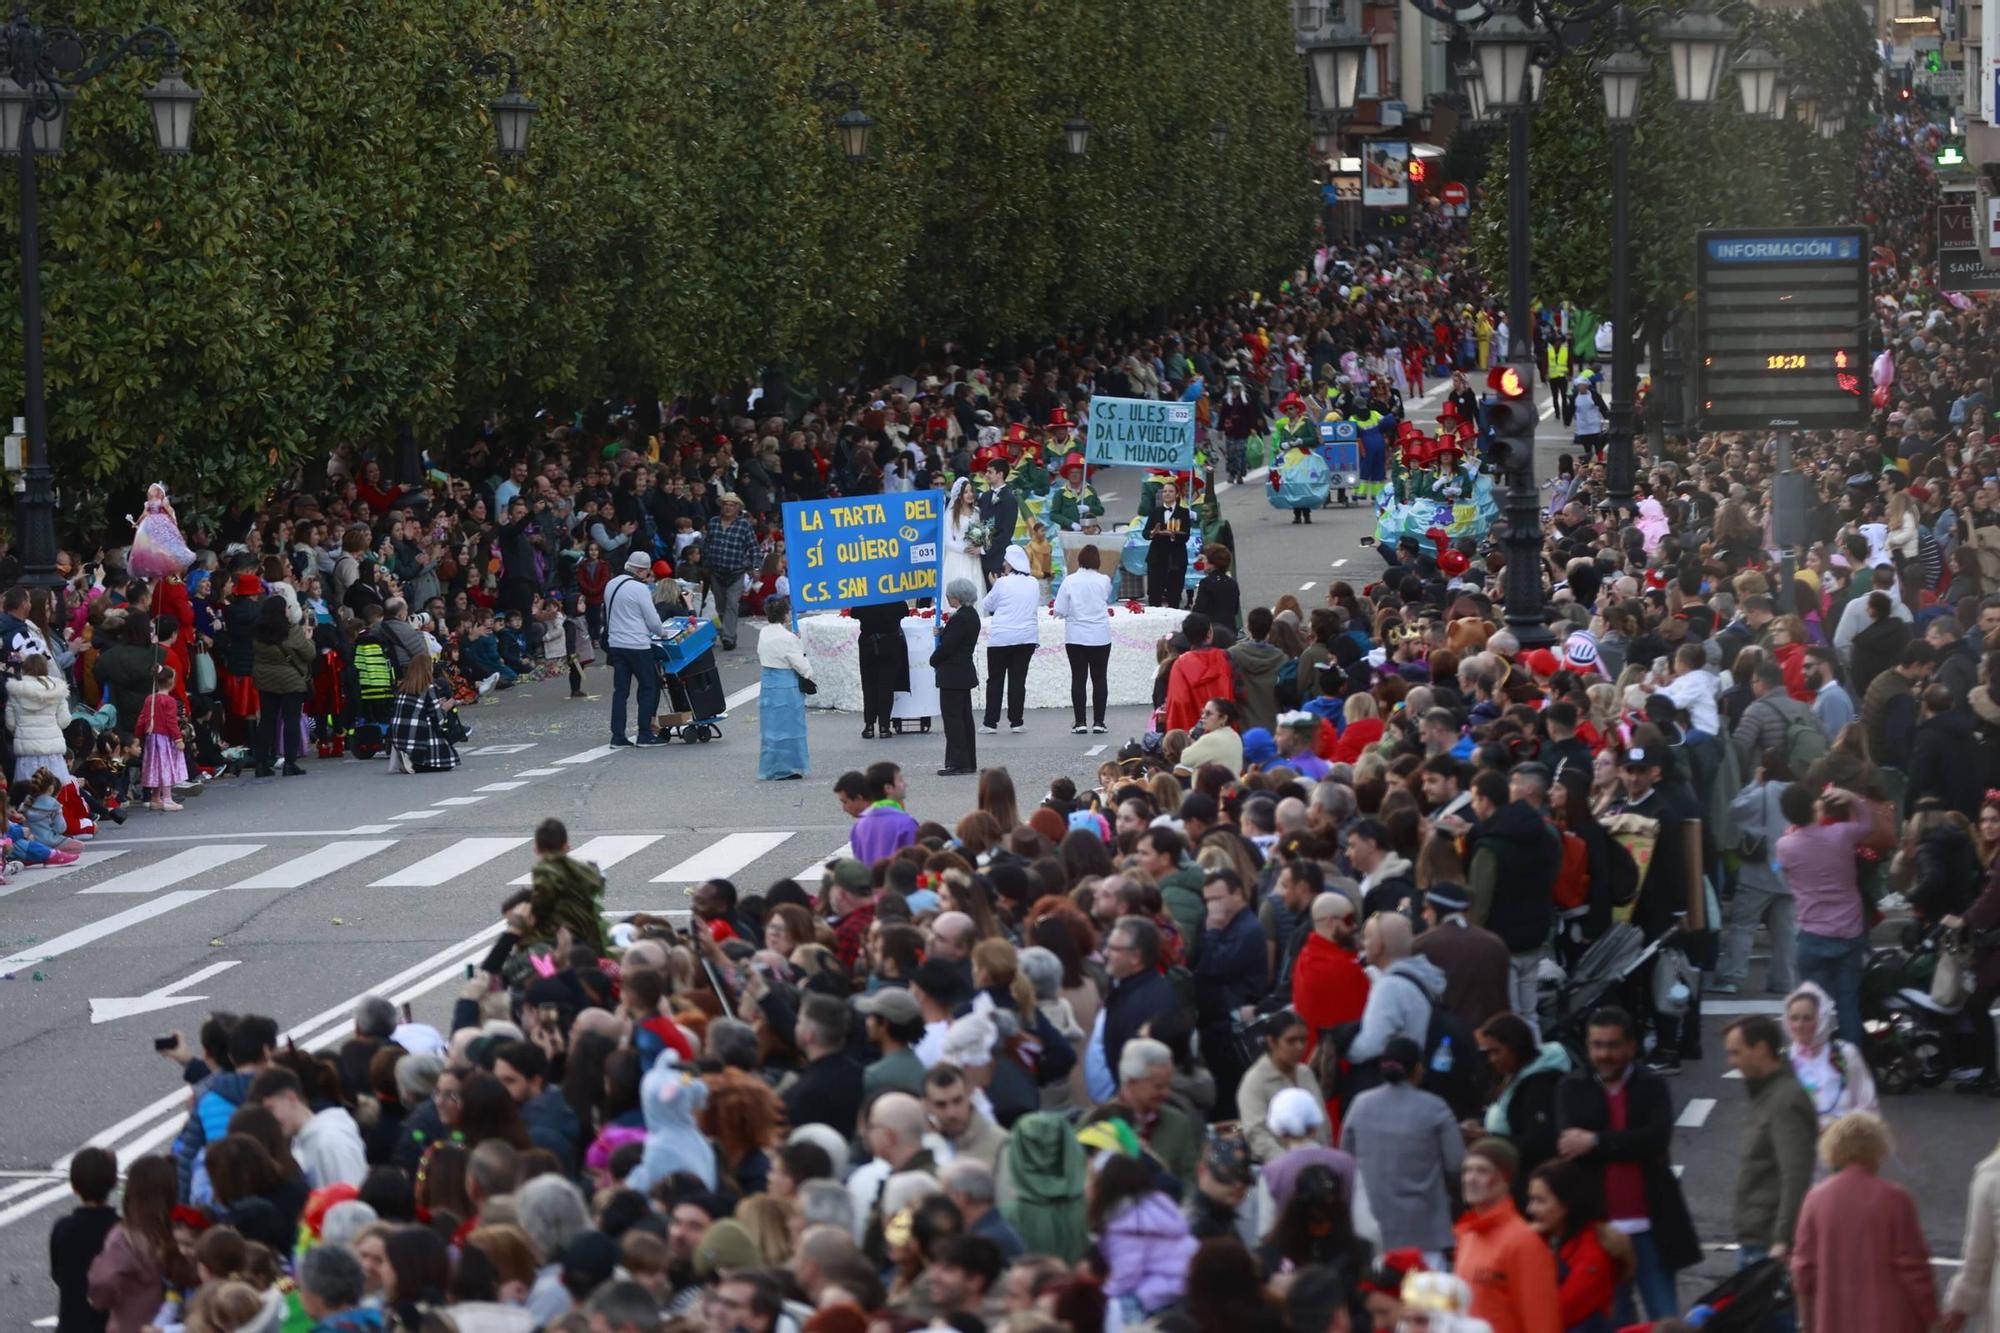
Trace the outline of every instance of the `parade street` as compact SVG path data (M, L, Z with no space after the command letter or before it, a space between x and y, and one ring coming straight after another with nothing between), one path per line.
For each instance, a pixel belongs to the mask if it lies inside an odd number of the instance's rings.
M176 1071L152 1050L155 1036L194 1029L209 1009L269 1013L300 1047L328 1048L347 1036L356 1000L382 994L441 1027L467 970L498 931L497 906L511 883L526 883L534 824L551 815L568 824L576 854L605 869L611 912L683 911L695 883L725 876L749 893L794 876L816 887L821 864L846 850L848 824L829 788L835 775L887 757L912 773L912 813L951 821L971 800L971 779L931 779L941 753L939 731L864 742L852 714L810 714L811 777L799 784L752 783L757 728L754 636L739 651L723 657L732 713L716 743L619 750L607 746L606 699L569 701L559 681L519 687L463 711L476 728L455 773L389 776L381 761L319 761L311 783L243 778L215 784L177 820L136 814L121 828L107 828L74 865L28 873L6 888L0 1004L10 1019L0 1045L0 1273L0 1326L19 1327L51 1315L54 1299L39 1270L49 1222L67 1203L66 1156L86 1143L112 1147L126 1160L165 1147L188 1108ZM1779 1010L1758 986L1759 966L1739 998L1705 1007L1706 1056L1671 1085L1679 1118L1674 1157L1709 1256L1703 1277L1730 1269L1730 1190L1744 1098L1740 1081L1724 1078L1720 1029L1731 1014ZM1236 537L1246 607L1291 592L1311 608L1334 580L1360 587L1381 569L1378 555L1358 543L1374 517L1367 507L1322 510L1307 529L1266 503L1256 475L1222 497ZM1887 1101L1902 1147L1893 1172L1923 1199L1925 1230L1944 1277L1959 1253L1964 1179L1993 1136L1988 1103L1939 1090ZM1029 805L1057 774L1085 778L1104 755L1148 726L1143 708L1113 709L1108 736L1071 736L1066 710L1031 712L1026 734L980 737L980 764L1007 766ZM1113 516L1128 515L1141 477L1125 471L1094 478ZM1566 444L1543 422L1544 469ZM610 673L597 668L586 687L602 696ZM1434 390L1414 414L1425 421L1440 395Z

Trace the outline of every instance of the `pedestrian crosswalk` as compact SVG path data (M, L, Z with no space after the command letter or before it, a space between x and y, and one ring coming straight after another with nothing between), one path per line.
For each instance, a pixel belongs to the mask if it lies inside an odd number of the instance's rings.
M21 952L0 960L0 972L35 964L136 929L217 894L333 891L345 895L396 891L381 902L420 901L425 894L491 894L496 907L505 890L527 885L535 854L528 836L458 836L420 821L366 826L368 836L267 834L184 846L170 840L88 848L72 866L26 870L0 889L0 910L11 911L32 899L45 918L52 902L106 896L136 900L96 920L45 926L43 939L17 945ZM606 874L611 907L630 906L637 896L656 906L661 884L677 895L708 879L740 880L748 893L782 877L787 862L774 858L802 856L814 845L825 850L795 877L816 888L827 861L852 854L837 828L813 829L722 829L598 834L577 839L570 855L598 866Z

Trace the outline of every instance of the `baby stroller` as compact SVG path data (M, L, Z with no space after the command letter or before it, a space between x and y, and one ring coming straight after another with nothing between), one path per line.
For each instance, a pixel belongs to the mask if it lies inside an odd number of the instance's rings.
M1740 1270L1699 1297L1689 1309L1687 1322L1709 1333L1753 1333L1764 1328L1770 1317L1793 1306L1793 1295L1787 1266L1783 1260L1766 1259ZM1697 1318L1697 1312L1707 1311L1705 1318Z
M1613 923L1598 940L1587 949L1556 987L1552 1001L1544 999L1539 1007L1545 1011L1543 1031L1562 1043L1582 1065L1587 1057L1586 1026L1589 1014L1603 1004L1617 1002L1620 987L1653 951L1645 945L1642 929L1628 922ZM1553 1005L1552 1020L1545 1012Z

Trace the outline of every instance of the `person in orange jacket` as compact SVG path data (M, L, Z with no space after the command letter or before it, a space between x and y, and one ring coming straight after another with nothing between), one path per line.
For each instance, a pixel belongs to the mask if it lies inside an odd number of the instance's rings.
M1548 1245L1517 1212L1512 1195L1512 1181L1520 1166L1517 1150L1504 1139L1484 1138L1468 1147L1461 1171L1462 1193L1467 1210L1453 1226L1458 1243L1454 1271L1473 1291L1471 1316L1488 1322L1494 1333L1564 1333L1555 1257Z

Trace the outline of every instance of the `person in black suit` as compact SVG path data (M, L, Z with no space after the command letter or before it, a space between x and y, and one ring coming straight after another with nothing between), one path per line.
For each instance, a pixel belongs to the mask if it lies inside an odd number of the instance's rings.
M1667 1318L1678 1311L1674 1274L1700 1261L1703 1253L1680 1187L1669 1160L1676 1115L1666 1083L1640 1060L1638 1023L1624 1010L1604 1006L1586 1020L1588 1067L1568 1073L1558 1085L1556 1097L1557 1154L1589 1171L1605 1197L1611 1225L1644 1220L1650 1225L1631 1233L1638 1265L1631 1284L1619 1291L1618 1320L1622 1325L1638 1318L1631 1308L1635 1294L1650 1318Z
M987 463L985 469L987 488L979 497L979 513L990 529L990 536L980 557L982 568L989 584L1005 572L1004 555L1009 544L1013 541L1019 515L1019 500L1007 483L1008 465L1004 459L996 457Z
M895 693L909 690L909 660L901 623L909 613L908 603L900 600L855 607L853 617L860 625L859 660L863 683L864 721L863 739L873 739L878 733L885 738L893 735L892 706Z
M1178 483L1168 479L1159 486L1154 507L1143 532L1149 543L1146 557L1148 605L1161 607L1180 607L1184 601L1189 538L1193 529L1192 513L1185 504L1181 504Z
M974 657L980 634L980 616L975 606L981 593L966 579L955 579L945 590L945 601L951 613L945 618L930 659L940 696L940 711L945 740L945 766L938 771L939 776L970 774L977 770L972 696L979 683Z

